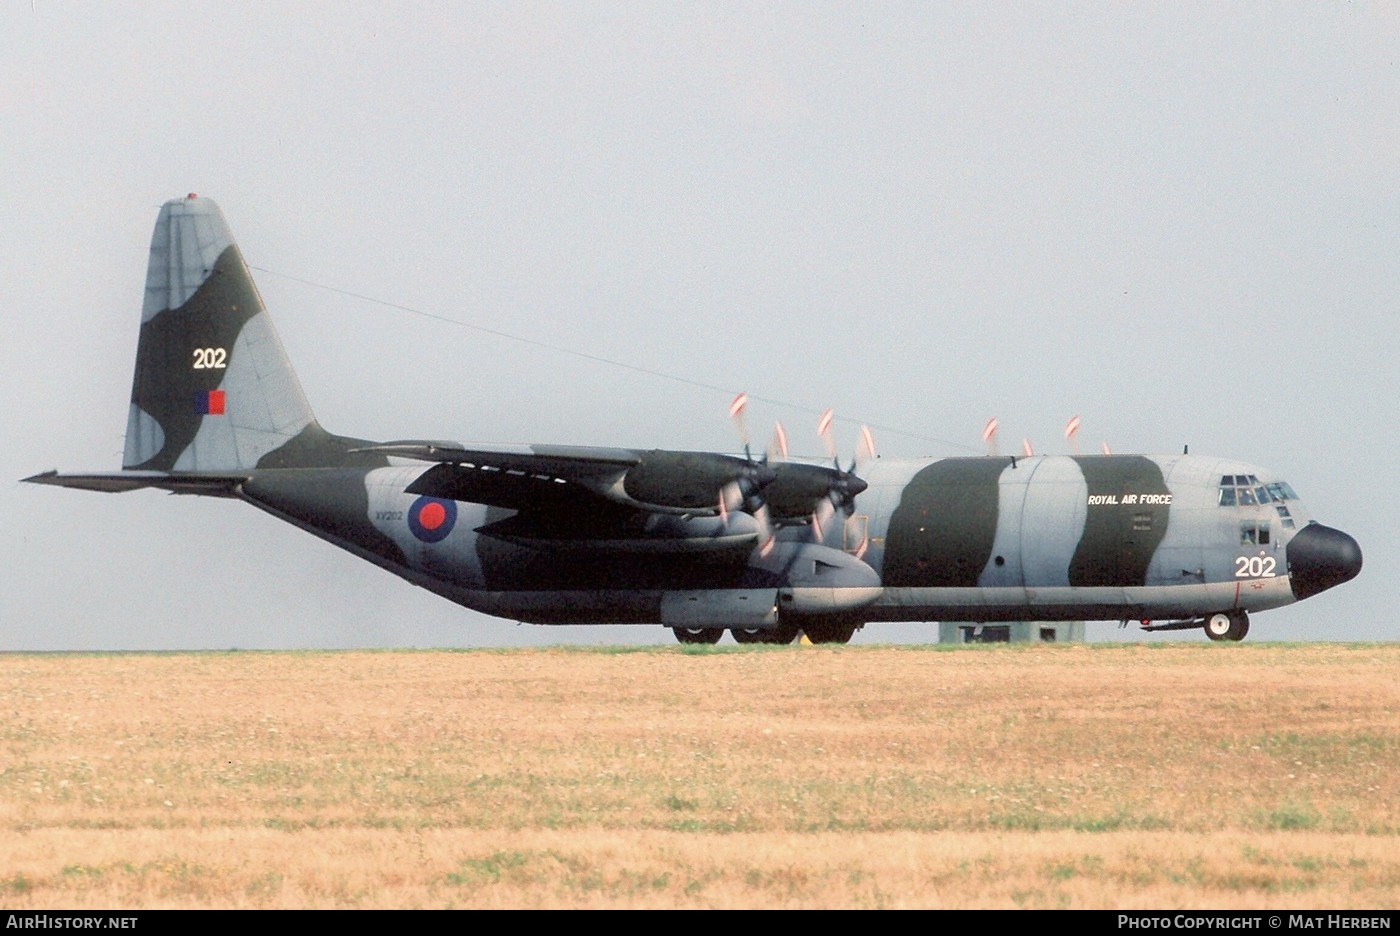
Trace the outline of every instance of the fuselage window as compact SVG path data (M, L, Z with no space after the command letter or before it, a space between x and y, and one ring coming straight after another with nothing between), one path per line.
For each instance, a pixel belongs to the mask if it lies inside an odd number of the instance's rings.
M1229 486L1220 488L1219 503L1220 506L1236 506L1235 488Z
M1239 506L1252 506L1256 504L1253 489L1246 487L1240 487L1237 492Z

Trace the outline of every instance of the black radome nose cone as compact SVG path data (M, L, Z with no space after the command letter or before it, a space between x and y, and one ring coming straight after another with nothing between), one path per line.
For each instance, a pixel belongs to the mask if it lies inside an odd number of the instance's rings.
M1362 555L1358 543L1349 534L1313 522L1297 533L1288 544L1286 552L1291 576L1291 589L1299 601L1354 578L1362 568Z

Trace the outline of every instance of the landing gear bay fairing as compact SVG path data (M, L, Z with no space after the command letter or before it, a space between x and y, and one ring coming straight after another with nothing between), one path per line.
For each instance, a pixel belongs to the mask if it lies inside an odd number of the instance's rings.
M739 643L788 643L804 632L812 642L841 643L870 621L1140 621L1150 629L1201 629L1213 640L1242 640L1251 614L1303 600L1357 576L1361 551L1349 535L1314 522L1290 486L1274 472L1227 459L1184 455L992 456L911 460L867 457L850 465L706 453L540 445L496 446L425 440L376 442L331 434L316 421L221 212L212 200L189 196L161 208L151 247L122 471L83 474L43 473L30 482L112 492L142 488L241 499L456 603L489 614L537 624L636 623L669 626L682 643L715 643L728 630Z

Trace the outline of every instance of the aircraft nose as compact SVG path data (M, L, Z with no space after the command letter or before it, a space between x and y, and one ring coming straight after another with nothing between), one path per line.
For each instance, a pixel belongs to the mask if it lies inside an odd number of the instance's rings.
M1301 530L1288 543L1286 554L1291 576L1291 589L1299 601L1354 578L1362 568L1362 553L1355 539L1344 532L1312 522Z

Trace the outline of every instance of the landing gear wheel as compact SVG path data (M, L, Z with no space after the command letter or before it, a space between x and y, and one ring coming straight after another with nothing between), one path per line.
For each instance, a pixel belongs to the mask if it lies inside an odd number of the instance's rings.
M1227 640L1237 642L1243 640L1249 630L1249 620L1246 612L1241 611L1226 613L1218 613L1210 615L1205 620L1204 629L1208 637L1214 641L1222 641Z
M765 629L745 629L735 628L730 631L736 642L742 644L763 644L784 645L792 643L798 637L799 629L796 625L780 624L776 627Z
M720 640L724 632L722 628L693 628L673 627L673 633L680 644L715 644Z
M800 630L798 626L793 624L780 624L776 627L763 633L762 642L777 645L785 645L793 643L797 639Z
M812 622L803 626L803 631L813 644L846 644L851 640L857 627L856 623L837 620L831 621Z

